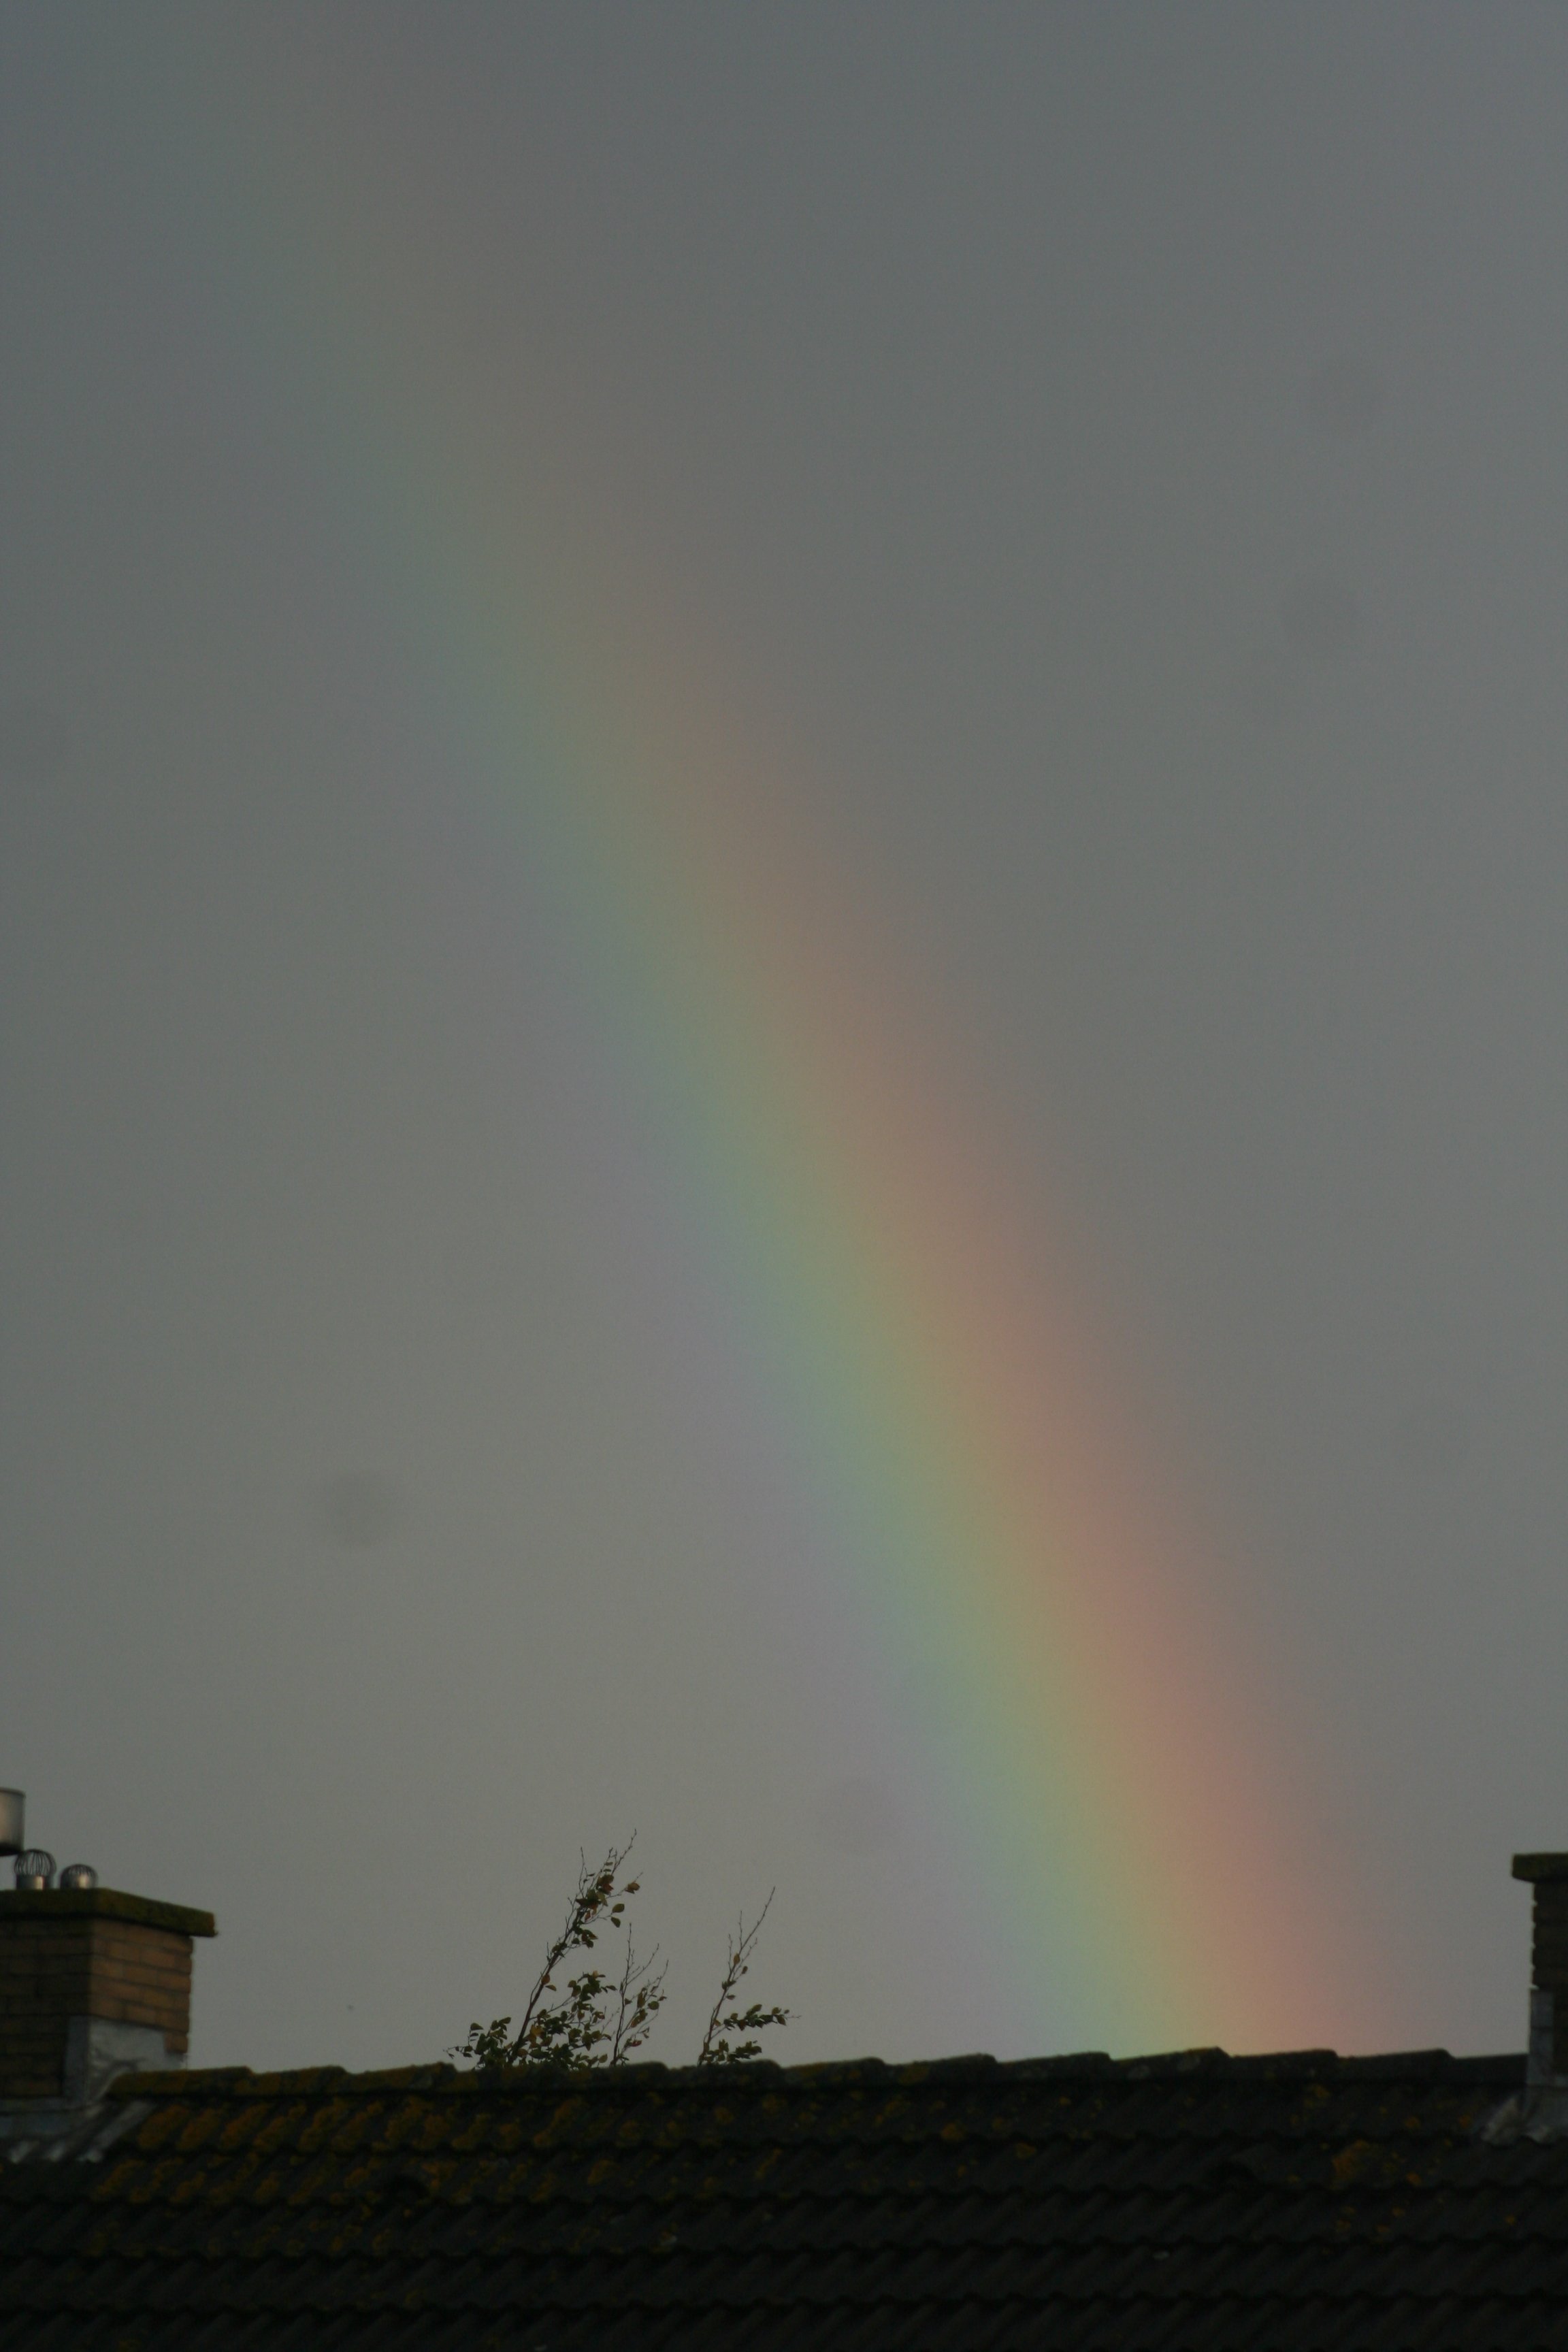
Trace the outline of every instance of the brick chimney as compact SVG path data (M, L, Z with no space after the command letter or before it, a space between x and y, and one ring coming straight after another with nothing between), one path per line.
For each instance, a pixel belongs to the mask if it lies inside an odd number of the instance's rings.
M188 2045L194 1937L216 1934L209 1913L92 1886L0 1892L0 2102L47 2101L80 2105L95 2100L117 2074L184 2066Z
M1533 1886L1531 2003L1527 2085L1531 2088L1568 2087L1568 1853L1541 1853L1514 1855L1511 1874Z

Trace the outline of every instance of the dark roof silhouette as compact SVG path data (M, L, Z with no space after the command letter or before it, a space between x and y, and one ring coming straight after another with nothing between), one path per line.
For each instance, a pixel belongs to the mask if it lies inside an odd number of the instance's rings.
M1128 2063L1090 2056L1002 2064L987 2060L669 2071L651 2064L576 2078L536 2074L491 2082L438 2065L390 2074L203 2072L122 2078L61 2152L19 2150L0 2170L0 2340L10 2352L89 2347L125 2352L383 2352L500 2346L558 2352L854 2347L854 2352L1140 2352L1156 2347L1269 2351L1568 2347L1568 2150L1551 2115L1524 2102L1522 2058L1456 2060L1442 2053L1349 2060L1321 2053L1243 2059L1205 2052Z

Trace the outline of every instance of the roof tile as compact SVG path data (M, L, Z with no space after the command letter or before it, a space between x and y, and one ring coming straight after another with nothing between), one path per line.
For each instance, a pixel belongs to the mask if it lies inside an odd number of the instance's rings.
M927 2065L677 2070L644 2065L587 2079L532 2074L495 2084L436 2065L354 2077L333 2068L270 2078L235 2071L138 2080L127 2131L100 2161L16 2162L0 2178L0 2328L8 2352L71 2347L386 2352L536 2344L551 2352L862 2352L1184 2347L1182 2352L1433 2345L1461 2352L1568 2343L1568 2146L1484 2143L1480 2125L1522 2082L1520 2059L1456 2061L1438 2052L1348 2062L1313 2052L1238 2060L1200 2051L1119 2064L1099 2054L1008 2066L973 2057Z

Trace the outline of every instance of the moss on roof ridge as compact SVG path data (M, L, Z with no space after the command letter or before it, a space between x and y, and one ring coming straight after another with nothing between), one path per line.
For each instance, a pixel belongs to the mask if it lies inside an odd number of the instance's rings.
M0 1891L0 1917L9 1920L52 1922L85 1917L100 1917L141 1924L195 1937L214 1937L218 1932L212 1913L101 1885L89 1888L50 1887L35 1891L16 1889Z

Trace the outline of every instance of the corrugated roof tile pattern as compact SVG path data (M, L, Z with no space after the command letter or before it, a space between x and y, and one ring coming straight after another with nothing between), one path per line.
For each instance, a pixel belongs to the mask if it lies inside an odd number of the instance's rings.
M1426 2352L1568 2351L1568 2143L1480 2136L1523 2081L1521 2059L1454 2061L1444 2053L1357 2061L1314 2053L1257 2060L1202 2053L1116 2064L1106 2059L673 2071L646 2065L585 2078L535 2075L490 2084L441 2066L369 2075L216 2072L123 2082L101 2157L13 2162L0 2179L0 2343L22 2352L474 2352L489 2346L561 2352Z

